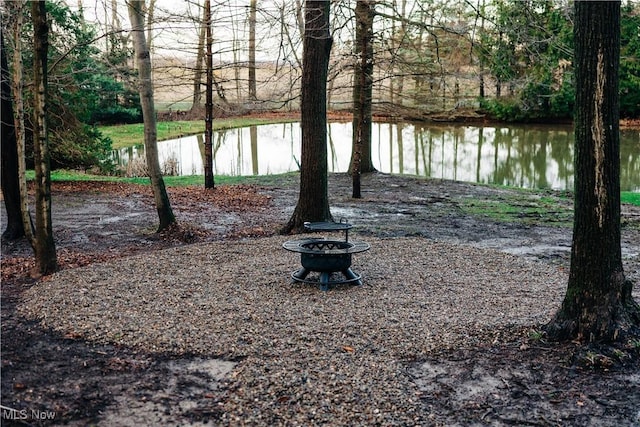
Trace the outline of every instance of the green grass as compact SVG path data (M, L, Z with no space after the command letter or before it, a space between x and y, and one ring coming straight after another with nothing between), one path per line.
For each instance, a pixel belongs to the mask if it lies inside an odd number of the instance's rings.
M76 182L95 181L127 183L145 185L150 185L150 180L146 177L122 177L90 174L77 171L63 170L56 170L51 173L52 182L78 181ZM271 185L279 185L284 181L288 181L297 175L297 172L287 172L289 173L267 175L247 176L229 176L215 175L215 181L216 185L248 184ZM204 186L204 175L192 175L190 176L162 176L166 186ZM35 176L34 170L28 170L26 176L28 180L33 180Z
M101 126L97 128L104 136L109 137L112 141L112 145L113 149L117 149L144 144L144 124L133 124L110 126ZM185 121L157 122L157 137L158 141L168 140L190 135L195 135L204 133L205 129L205 124L203 120L197 121ZM255 125L289 122L298 121L298 119L292 118L290 119L278 118L271 119L267 118L242 118L216 119L212 122L214 130L237 128Z
M640 206L640 192L621 192L621 201L622 203Z
M474 199L464 200L461 204L464 210L473 214L484 214L495 218L504 220L516 217L523 219L543 219L554 222L563 222L570 213L572 202L567 199L564 192L553 195L543 190L537 192L533 190L521 189L522 191L515 195L502 199L478 200ZM110 181L128 183L149 184L149 178L131 177L133 178L87 174L79 171L57 170L51 173L52 181ZM280 185L283 181L292 179L299 172L287 172L289 173L254 176L215 176L215 184L228 184L251 183L263 185ZM204 185L204 177L200 175L192 175L190 176L164 176L165 185L172 186ZM621 192L621 203L640 206L640 192ZM34 180L34 170L27 171L27 180Z
M461 202L461 207L469 213L486 215L503 220L517 218L524 220L531 219L541 219L553 222L564 222L572 209L572 202L567 197L568 192L560 192L553 194L543 190L539 191L506 187L513 190L522 190L516 194L500 199L466 199ZM123 177L87 174L79 171L56 170L51 173L52 181L109 181L126 183L149 184L149 179L145 177ZM215 184L247 184L272 185L276 186L297 176L298 172L287 172L289 173L252 176L229 176L215 175ZM172 186L204 185L204 177L199 174L189 176L164 176L165 185ZM640 206L640 192L621 192L621 203ZM27 174L27 180L33 180L35 175L32 169Z
M514 192L509 192L499 198L475 199L460 199L459 206L465 212L472 215L487 217L499 222L515 222L525 224L543 224L567 227L571 225L573 220L573 201L569 199L571 193L563 192L553 192L511 188L511 190L521 190ZM640 193L634 192L621 192L621 203L640 206Z
M538 223L545 223L549 225L567 226L571 223L573 214L572 205L558 197L545 196L535 197L536 193L529 193L529 197L518 193L508 194L499 199L463 199L460 204L461 209L469 214L487 217L500 222L518 222L527 224Z

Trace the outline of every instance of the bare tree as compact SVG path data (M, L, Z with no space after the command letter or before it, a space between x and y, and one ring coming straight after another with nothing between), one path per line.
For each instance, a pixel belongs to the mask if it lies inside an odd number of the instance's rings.
M211 5L210 0L205 0L204 21L206 28L206 90L205 113L204 166L204 170L205 188L214 188L213 161L212 139L213 133L213 72L212 49L212 41L213 43L211 24Z
M14 120L14 114L11 93L11 85L4 38L4 31L0 28L1 84L1 106L0 121L1 131L0 135L1 159L1 187L7 213L7 221L6 228L2 235L4 239L13 240L20 239L26 235L22 219L20 191L20 177L18 163L18 151Z
M156 119L153 92L153 83L151 77L151 61L148 46L145 40L144 25L144 0L130 0L128 4L129 15L132 27L132 32L137 60L139 79L139 88L144 124L144 137L145 153L148 171L154 196L155 203L159 218L159 224L158 231L161 231L176 223L162 175L158 157Z
M148 6L146 6L146 1L145 3L147 19L147 25L146 23L147 30L146 41L147 49L150 53L152 51L153 37L153 29L155 12L156 0L149 0Z
M204 58L205 54L205 46L208 23L203 17L200 21L200 31L198 39L198 43L194 71L193 96L191 110L192 113L201 111L201 90ZM203 9L200 16L204 16L205 13Z
M353 142L352 157L350 167L353 182L352 197L361 198L361 184L360 175L364 172L371 172L375 170L371 157L372 109L373 65L373 23L375 3L365 0L359 0L356 5L355 15L356 19L356 59L354 75L353 104Z
M322 221L331 220L328 198L327 131L326 100L327 74L332 41L329 29L329 2L321 0L305 0L305 26L303 50L303 63L301 121L302 135L300 185L299 199L291 218L281 232L286 233L303 231L304 222Z
M249 99L253 101L257 100L256 75L256 28L257 0L250 0L249 13L249 41L248 39L249 57L248 71Z
M9 2L7 6L10 6L9 18L13 20L12 30L14 42L13 50L12 77L12 86L11 90L15 109L14 114L14 130L16 139L18 174L18 179L20 198L20 212L22 216L23 229L30 244L34 247L35 238L34 233L34 228L30 214L28 202L28 195L26 179L26 163L25 142L26 136L25 123L24 100L23 92L24 82L22 34L24 10L26 5L26 1L21 0L13 2Z
M51 215L51 191L50 158L48 139L47 118L47 89L48 37L49 33L45 1L34 1L31 8L34 36L34 62L33 66L34 104L33 136L34 142L35 184L36 207L35 216L35 239L33 243L37 273L45 275L53 273L58 267Z

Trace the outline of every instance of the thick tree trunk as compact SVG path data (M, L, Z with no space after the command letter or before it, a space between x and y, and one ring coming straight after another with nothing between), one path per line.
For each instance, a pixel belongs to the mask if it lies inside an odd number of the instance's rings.
M0 144L1 148L1 185L4 202L7 213L7 221L6 228L1 237L9 240L16 240L25 236L25 232L22 217L20 195L18 164L18 152L15 128L13 120L14 116L11 95L11 87L4 38L4 33L0 28L1 84Z
M574 224L569 283L561 309L547 328L551 337L557 339L577 339L581 341L611 342L621 339L640 325L640 310L631 297L632 284L624 278L620 241L620 160L618 75L620 48L620 2L576 1L575 6L575 46L574 61L576 80L575 147L575 197Z
M329 58L332 44L332 40L329 30L329 2L320 0L315 1L307 0L305 4L305 28L303 46L303 65L301 103L301 128L302 134L300 188L298 203L289 222L283 229L282 233L300 232L304 230L304 222L326 221L331 219L328 196L326 90Z
M162 231L176 222L162 176L158 157L156 121L153 94L153 87L151 77L151 63L150 56L145 39L143 14L144 6L144 0L133 0L128 2L128 9L130 18L139 74L139 88L144 124L144 138L146 161L159 220L158 231Z
M361 173L365 173L375 171L371 157L372 109L373 71L373 21L374 15L373 4L364 0L359 0L356 5L355 15L356 19L356 57L359 58L355 65L353 99L353 127L352 155L349 172L352 176L352 198L361 198Z
M37 273L44 275L50 274L56 271L58 267L56 249L54 240L51 213L51 192L50 159L46 113L47 109L47 76L48 26L45 2L35 1L32 4L32 18L34 30L34 113L34 127L33 131L35 174L36 181L35 244L34 248Z

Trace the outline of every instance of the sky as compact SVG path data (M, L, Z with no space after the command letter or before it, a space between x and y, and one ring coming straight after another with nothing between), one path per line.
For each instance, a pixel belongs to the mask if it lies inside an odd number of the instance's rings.
M180 58L184 60L195 56L195 48L199 31L197 23L184 17L199 17L200 12L199 3L203 4L204 0L156 0L156 24L154 28L153 53L157 56ZM218 61L229 61L235 59L231 53L233 48L234 32L238 41L235 46L246 53L246 45L245 41L248 37L248 8L249 0L234 0L228 1L212 0L214 51L218 53ZM272 60L276 57L279 44L279 36L272 32L280 26L263 23L269 15L277 15L277 2L268 0L259 0L259 7L266 12L258 19L257 38L258 51L256 55L258 60ZM105 28L105 22L112 22L112 0L65 0L74 11L79 9L79 1L82 5L86 21L96 23L101 28ZM116 0L119 23L124 30L130 28L126 0Z

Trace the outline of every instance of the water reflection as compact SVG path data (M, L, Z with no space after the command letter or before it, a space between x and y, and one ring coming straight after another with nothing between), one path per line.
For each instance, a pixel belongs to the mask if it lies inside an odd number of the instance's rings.
M374 166L382 172L413 175L473 182L498 184L528 188L571 189L573 180L573 129L568 126L440 126L404 123L397 124L375 123L372 137L372 154ZM254 126L215 132L213 141L214 175L258 175L282 173L299 169L301 131L298 123ZM174 169L178 175L203 175L202 160L204 156L203 136L192 136L158 143L160 162L164 169ZM621 186L623 191L640 191L640 131L622 130L621 135ZM328 131L328 165L331 172L347 172L350 157L352 128L350 123L330 123ZM142 147L119 150L116 154L121 165L131 164L144 156Z

